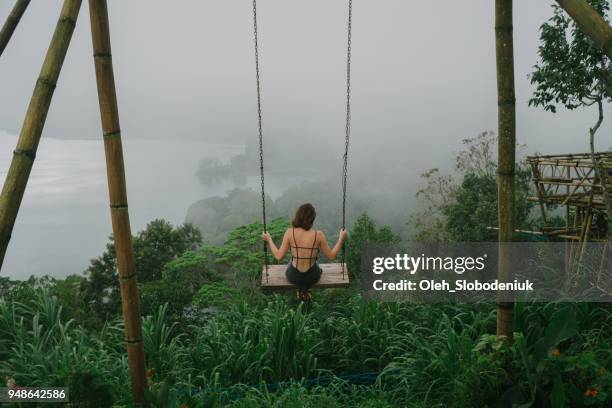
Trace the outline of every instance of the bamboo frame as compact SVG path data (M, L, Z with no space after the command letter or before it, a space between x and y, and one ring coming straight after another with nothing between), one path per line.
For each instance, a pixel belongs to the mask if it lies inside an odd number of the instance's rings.
M0 196L0 269L3 263L9 241L33 164L54 91L72 36L80 8L82 0L65 0L38 79L28 108L9 169Z
M0 56L2 55L14 32L27 8L31 0L16 0L15 4L0 31Z
M593 210L606 211L603 182L607 185L608 196L612 199L612 186L609 179L601 180L597 178L593 163L589 153L584 154L535 156L528 156L527 163L532 167L533 179L538 197L527 197L531 201L537 201L542 205L551 206L556 205L570 207L593 208ZM596 153L597 162L603 173L612 172L612 151Z
M498 116L498 223L499 227L498 236L499 246L498 277L499 281L509 281L513 279L511 254L503 244L512 240L513 231L514 187L515 156L516 150L515 97L514 77L512 0L495 0L495 22ZM513 302L497 302L497 335L513 339Z
M564 213L564 227L543 227L541 234L550 237L565 239L565 272L567 283L571 284L574 273L578 273L587 247L587 242L596 242L609 243L609 232L598 223L593 221L607 214L605 194L612 200L611 186L607 176L612 170L612 151L595 153L595 165L591 153L577 154L528 156L527 161L532 170L532 179L538 197L527 197L531 201L538 201L540 206L563 207ZM601 254L601 265L604 265L606 254L605 247ZM596 164L604 177L600 179L595 168ZM572 227L570 224L572 211L574 215Z
M123 315L125 323L125 337L132 387L132 393L135 404L139 406L147 406L144 391L147 386L145 371L146 367L141 325L141 315L129 216L120 125L112 61L108 13L106 0L89 0L92 40L99 102L106 160L111 215L120 285Z

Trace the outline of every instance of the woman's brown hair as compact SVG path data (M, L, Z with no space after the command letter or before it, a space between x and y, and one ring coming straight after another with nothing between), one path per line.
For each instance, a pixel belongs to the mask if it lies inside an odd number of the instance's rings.
M314 207L309 202L300 206L296 211L292 221L292 226L295 228L302 228L309 231L313 224L316 217L316 212Z

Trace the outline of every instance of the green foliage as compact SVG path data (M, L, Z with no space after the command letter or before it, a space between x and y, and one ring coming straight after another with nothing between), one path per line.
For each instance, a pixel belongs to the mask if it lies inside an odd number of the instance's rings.
M68 384L70 401L78 401L79 407L88 408L109 407L113 405L113 395L111 387L100 374L94 374L87 372L76 372L71 375Z
M531 75L531 83L537 86L529 102L529 106L539 106L555 114L558 104L571 110L581 107L597 106L597 120L593 126L589 128L589 148L592 162L596 165L595 170L596 179L604 180L601 184L604 198L608 195L605 179L606 169L597 165L598 161L595 155L595 137L604 120L604 104L612 101L612 64L602 49L593 42L559 6L553 4L553 16L541 26L539 54L540 60ZM609 200L604 199L607 215L599 214L598 223L601 231L608 231L608 238L612 238L612 211ZM606 21L609 10L609 0L586 0Z
M537 86L529 102L530 106L542 106L546 111L556 112L556 107L559 103L568 109L591 105L596 101L610 101L612 97L612 67L609 60L603 51L585 34L580 30L569 16L558 5L552 4L553 16L540 27L540 42L539 53L540 61L534 66L534 70L531 76L531 83ZM608 0L587 0L590 5L601 15L605 16L609 8Z
M85 278L80 275L70 275L63 279L53 279L52 277L48 288L50 295L55 297L58 299L58 303L62 305L63 314L69 319L77 319L83 322L88 322L88 313L84 309L78 298L78 291Z
M446 228L450 239L457 242L486 241L494 240L495 232L486 228L497 224L497 187L496 178L489 176L478 176L474 174L467 174L455 194L455 201L443 208L443 213L447 218Z
M497 173L496 154L494 150L497 138L493 132L483 132L476 136L463 140L464 149L456 155L455 167L461 180L456 180L454 176L442 174L438 169L431 169L422 175L426 185L416 194L422 200L423 208L412 218L411 223L416 229L415 239L424 242L456 242L495 241L497 233L490 228L497 226ZM534 204L526 199L530 194L530 171L524 163L518 163L515 172L514 225L518 228L528 229L538 222L529 216Z
M261 381L268 381L272 382L287 378L301 378L313 375L317 366L316 352L318 348L317 333L309 323L310 318L303 313L300 306L295 310L277 298L268 304L267 308L259 309L243 304L214 320L206 327L197 331L194 341L201 346L191 351L189 359L204 370L200 373L210 381L217 377L224 385L240 382L257 383Z
M365 408L390 408L399 406L393 400L393 394L378 388L370 387L348 386L343 381L339 380L325 387L308 388L298 382L293 382L277 392L272 392L266 389L262 391L246 390L240 400L228 401L227 407L241 408L262 407L317 408L321 407L336 408L346 407Z
M496 177L489 175L479 175L470 173L465 175L461 184L454 194L454 199L441 209L446 218L445 228L450 240L458 242L491 241L496 241L496 232L489 227L497 225L497 208L498 204L497 195L497 186ZM529 217L533 204L527 200L529 190L530 174L528 170L521 168L515 174L515 192L514 221L518 228L527 228L530 222Z
M206 248L207 252L212 255L215 263L219 267L219 271L224 277L233 276L231 281L240 282L245 282L247 287L251 290L251 295L253 295L257 287L261 274L262 266L264 262L262 233L264 228L261 222L257 221L250 224L244 225L234 229L229 233L227 241L221 246L210 247ZM290 224L288 220L283 218L277 218L267 224L267 230L275 241L279 243ZM274 259L268 251L268 263L274 263Z
M186 308L190 305L193 298L193 293L188 290L181 281L159 280L138 284L141 301L141 314L145 316L154 314L161 305L167 305L167 315L174 321L179 321L183 320Z
M171 321L165 305L143 320L143 331L151 389L147 395L155 407L174 407L186 404L191 407L231 406L240 407L294 406L433 407L490 406L499 399L532 406L608 406L611 386L612 309L606 305L517 304L515 342L511 344L492 335L495 324L494 305L438 305L370 302L353 294L339 300L336 296L318 296L309 313L292 305L280 296L274 296L266 303L228 305L225 311L183 331ZM117 322L108 323L102 330L90 331L63 319L57 300L45 289L35 289L36 297L27 304L0 302L0 378L10 378L20 385L48 386L69 384L83 405L96 398L102 407L110 397L114 405L128 404L130 400L129 382L122 325ZM307 386L305 380L330 375L342 376L372 371L381 372L375 384L355 386L338 379L325 386ZM188 396L193 387L203 392ZM289 381L277 387L270 383Z
M546 304L522 305L517 310L517 327L523 331L517 335L513 348L515 356L512 360L512 364L516 370L524 374L522 382L507 390L507 393L517 393L517 388L524 388L524 407L537 406L604 406L611 401L609 396L612 391L612 377L604 367L609 366L610 360L603 351L610 347L610 328L606 322L603 329L606 333L587 349L583 348L580 341L571 341L578 336L588 336L588 331L580 330L580 326L591 326L587 321L602 312L609 316L609 309L592 308L584 304L570 304L564 305ZM601 336L604 333L597 329Z
M364 213L357 218L350 228L348 238L345 244L347 255L346 261L349 271L354 275L359 276L361 268L361 263L362 253L366 244L386 244L399 242L400 237L392 231L390 227L386 226L378 228L368 214Z
M150 403L152 407L159 408L173 408L179 406L179 402L176 395L170 392L170 386L168 381L164 380L163 382L157 383L152 384L150 388L145 390L145 396L146 400ZM189 405L187 406L194 407L194 405Z
M249 267L258 280L261 264L261 224L255 223L235 229L225 245L200 252L188 250L160 267L162 279L140 283L143 309L143 334L150 388L146 396L154 407L266 407L270 406L307 407L444 407L491 406L498 401L536 407L579 406L609 407L612 388L612 309L607 305L573 304L516 304L515 343L495 337L495 305L387 303L367 301L350 289L320 291L308 311L281 295L250 297L240 282L250 282ZM93 330L65 317L59 300L73 308L72 298L79 279L71 276L64 281L47 278L20 282L0 281L0 380L13 380L20 386L70 386L73 397L84 406L127 406L131 401L122 321L118 317ZM350 262L357 262L365 242L391 243L399 238L387 227L379 228L365 213L355 221L347 243ZM268 229L279 240L289 223L285 218L272 221ZM358 385L347 379L361 376L369 380ZM325 387L315 382L328 378Z
M208 266L209 262L208 257L201 252L188 250L180 256L165 265L162 272L162 279L138 284L141 298L142 315L153 315L161 305L165 305L167 314L171 320L182 325L188 324L193 311L190 306L196 293L208 283L219 279L216 273L212 272Z
M191 292L200 287L203 283L212 281L216 278L215 273L208 268L209 261L205 253L188 250L178 257L165 264L162 273L163 280L168 282L173 281L182 282Z
M176 324L167 324L167 309L166 305L161 305L153 315L144 317L142 321L143 340L147 359L147 365L152 376L160 374L166 379L174 382L178 380L180 375L186 372L180 369L186 355L186 351L181 342L184 335L175 333L176 328Z
M218 282L214 282L202 286L194 297L193 304L198 307L205 308L214 307L225 310L230 308L230 307L241 303L244 293L235 287L226 283Z
M36 295L25 304L0 300L0 379L14 381L17 385L33 387L50 387L71 386L71 397L85 406L108 406L103 403L111 399L120 402L124 397L129 398L127 363L125 359L122 332L121 328L108 326L97 332L90 332L62 318L62 309L59 305L56 297L51 296L45 288L36 290Z
M175 228L168 222L164 220L158 219L149 223L146 228L138 233L133 242L136 261L136 270L139 281L146 282L160 279L165 265L181 255L188 250L195 250L201 244L202 240L200 231L190 224L185 224Z
M405 336L404 342L407 352L400 355L387 368L388 375L402 383L405 392L412 395L404 395L405 399L417 397L425 401L436 401L436 395L452 395L452 399L446 399L447 406L457 407L470 406L486 406L488 401L494 401L499 391L500 382L504 377L502 365L503 360L499 358L503 353L499 349L494 353L484 352L478 341L482 333L479 320L483 317L464 311L463 315L452 317L443 313L437 321L432 319L430 327L422 327L415 333ZM487 316L490 322L495 318L492 313Z
M190 250L195 250L201 242L201 235L198 229L189 224L174 227L166 221L157 219L151 222L133 238L133 243L135 259L135 269L140 283L152 282L161 279L163 270L166 264ZM98 319L102 322L117 314L120 309L120 297L114 240L112 235L105 251L100 257L92 260L90 265L85 272L87 279L80 284L79 291L79 301L85 303Z

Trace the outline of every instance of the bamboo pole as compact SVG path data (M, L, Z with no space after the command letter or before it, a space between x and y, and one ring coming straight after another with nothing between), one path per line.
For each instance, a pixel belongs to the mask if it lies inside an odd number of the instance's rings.
M17 26L28 6L31 0L17 0L0 31L0 56L1 56Z
M569 265L570 257L570 240L566 239L564 249L565 255L564 259L565 265L565 275L566 281L570 274L570 263ZM570 225L570 205L566 203L564 214L564 222L566 231L569 231ZM566 176L569 180L571 177L571 168L567 166L566 171ZM570 187L568 184L566 187L566 193L568 197L565 202L569 201L570 193Z
M125 337L134 403L139 406L147 406L143 391L147 386L145 371L145 356L142 338L140 304L137 283L128 208L127 193L118 109L113 70L107 4L106 0L89 0L91 27L94 58L106 161L111 215L120 285L123 315L125 323Z
M612 29L602 16L597 13L585 0L556 0L558 4L562 7L575 22L580 29L600 47L609 58L612 58Z
M544 189L541 183L542 179L539 169L537 164L533 163L531 165L533 177L534 181L536 185L536 189L538 196L538 200L541 211L543 221L546 225L547 220L546 209L544 201Z
M513 278L510 248L503 243L512 241L513 229L515 150L516 139L515 130L515 98L514 75L512 9L512 0L495 0L495 23L498 111L498 223L499 227L498 236L499 246L498 279L502 281L511 281ZM513 303L504 298L504 301L498 301L497 308L497 335L512 339L513 333Z
M48 50L31 98L8 173L6 177L0 197L0 267L1 269L14 224L16 219L36 153L56 84L67 52L81 4L82 0L65 0Z

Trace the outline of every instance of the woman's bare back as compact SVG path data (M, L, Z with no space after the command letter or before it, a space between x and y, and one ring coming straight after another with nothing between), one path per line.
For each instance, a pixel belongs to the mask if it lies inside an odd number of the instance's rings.
M319 251L321 241L319 238L319 232L316 230L305 230L302 228L291 228L291 234L289 238L290 242L289 242L292 258L292 264L299 272L306 272L316 263Z

